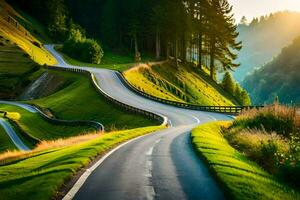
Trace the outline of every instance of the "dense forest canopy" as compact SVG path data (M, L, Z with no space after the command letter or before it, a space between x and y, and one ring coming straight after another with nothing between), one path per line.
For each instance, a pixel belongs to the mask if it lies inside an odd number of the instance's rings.
M280 102L285 103L300 103L300 89L299 85L300 75L299 71L300 69L300 37L298 37L291 45L283 49L278 57L277 57L272 61L264 66L260 69L255 71L252 75L246 77L243 85L250 94L254 103L268 103L273 102L278 95Z
M246 75L252 73L256 68L260 67L269 62L280 53L281 49L288 45L292 43L295 38L300 35L300 13L284 11L268 15L269 16L263 16L259 18L255 18L251 21L247 21L247 19L243 18L238 28L239 35L238 39L243 42L243 46L242 50L238 53L238 57L237 61L242 64L241 65L234 74L235 79L240 82L244 79Z

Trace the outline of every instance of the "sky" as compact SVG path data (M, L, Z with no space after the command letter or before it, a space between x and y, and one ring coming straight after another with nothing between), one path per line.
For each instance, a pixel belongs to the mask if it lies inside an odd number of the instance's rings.
M278 11L288 10L293 11L299 11L300 13L300 0L228 0L233 6L233 11L235 14L236 21L239 22L242 16L246 16L246 17L250 22L254 16L255 17L256 17Z

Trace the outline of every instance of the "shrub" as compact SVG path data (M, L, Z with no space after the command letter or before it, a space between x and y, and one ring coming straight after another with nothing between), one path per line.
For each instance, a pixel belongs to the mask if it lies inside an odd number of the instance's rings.
M283 106L278 104L275 104L258 110L254 109L242 112L242 114L233 122L232 126L225 130L224 135L230 144L256 162L265 169L279 178L296 186L300 186L299 179L300 181L300 117L295 108Z
M252 128L256 128L261 130L264 129L270 132L274 131L287 137L292 133L298 132L300 129L300 116L293 107L289 107L277 104L267 106L258 110L254 109L243 111L237 118L234 122L233 126L239 126Z
M62 51L72 58L75 58L83 62L86 62L96 64L100 64L104 53L100 45L96 40L87 38L85 36L80 29L73 29L70 31L70 35L68 40L66 40L63 46Z

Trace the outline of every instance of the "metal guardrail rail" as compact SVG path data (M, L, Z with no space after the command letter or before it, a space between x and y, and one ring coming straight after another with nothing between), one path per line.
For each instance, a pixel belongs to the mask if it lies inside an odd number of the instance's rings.
M50 117L34 104L29 104L21 103L19 104L28 105L34 109L43 119L52 124L58 125L71 126L87 126L92 127L98 132L104 132L105 128L104 127L101 123L95 121L75 120L63 120ZM30 141L34 144L41 142L41 140L31 135L23 130L18 123L12 120L8 119L10 123L14 125L26 139ZM8 112L4 111L0 111L0 113L2 113L6 114Z
M34 105L32 105L37 111L43 119L44 119L50 123L52 123L57 125L74 126L87 126L95 128L97 132L104 132L105 128L104 127L101 123L95 121L81 120L63 120L50 117L40 109L36 106Z
M126 87L135 93L143 96L149 99L161 102L162 103L182 108L188 109L201 111L214 112L232 114L237 114L244 110L256 108L257 109L265 107L263 106L203 106L191 104L183 103L178 102L164 99L151 95L139 90L130 83L128 81L120 71L119 72L118 70L117 75Z
M86 70L74 68L67 68L52 66L47 66L47 69L50 70L54 70L71 72L84 74L88 76L91 80L93 85L101 95L102 95L111 102L125 109L125 110L132 111L130 112L141 114L155 120L159 121L163 126L167 126L168 125L168 121L167 117L164 116L157 113L155 113L144 110L128 105L117 100L112 97L100 88L94 75L94 74Z

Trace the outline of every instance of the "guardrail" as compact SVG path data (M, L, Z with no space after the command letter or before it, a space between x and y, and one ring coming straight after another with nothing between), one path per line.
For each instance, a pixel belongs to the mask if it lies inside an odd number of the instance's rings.
M104 132L105 128L104 127L101 123L95 121L77 120L64 120L53 118L49 116L45 113L39 108L35 105L33 104L30 106L33 106L35 110L39 113L41 117L50 123L57 125L74 126L87 126L95 128L97 132Z
M134 113L141 114L150 118L158 121L163 125L165 126L168 125L168 121L167 117L164 116L157 113L155 113L147 111L128 105L117 100L112 97L100 88L99 84L98 84L94 74L86 70L75 68L67 68L52 66L46 66L47 69L52 70L64 71L78 73L84 74L91 78L92 83L96 90L108 100L113 103L121 107L126 110Z
M164 99L151 95L139 90L135 87L126 79L122 73L123 72L118 71L117 74L119 78L128 89L139 95L141 95L149 99L153 100L158 101L165 104L171 105L176 107L188 109L201 111L214 112L232 114L237 114L244 110L256 108L257 109L265 107L263 106L203 106L185 103L182 103L174 101Z
M27 105L31 107L45 120L49 123L57 125L72 126L87 126L92 127L98 132L104 132L104 126L100 123L95 121L75 120L62 120L53 118L49 116L45 113L37 106L33 104L30 104L20 103L18 104ZM5 116L7 112L5 111L0 111L0 113L4 113L4 117L6 117L12 125L16 127L23 136L24 137L29 141L33 144L37 144L42 141L41 140L24 131L21 127L19 123L10 119ZM4 103L6 102L4 101L3 101Z

